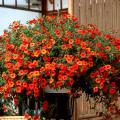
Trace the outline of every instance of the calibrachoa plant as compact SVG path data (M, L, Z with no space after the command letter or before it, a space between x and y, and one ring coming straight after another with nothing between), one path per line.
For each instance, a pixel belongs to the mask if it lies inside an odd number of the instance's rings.
M14 104L18 105L20 99L24 99L24 96L32 97L35 100L39 99L41 102L40 106L44 112L49 107L49 103L44 99L44 95L46 86L50 86L50 88L58 89L65 88L69 89L68 94L75 96L81 91L84 92L90 96L95 98L95 101L103 103L106 109L105 113L106 112L110 114L113 113L119 113L119 109L116 104L117 99L118 99L120 83L119 81L120 65L120 39L115 38L113 34L103 33L98 30L94 25L83 26L78 24L77 20L74 16L66 15L67 14L56 17L52 16L40 17L36 19L30 20L27 25L22 25L19 21L15 21L9 26L9 30L5 31L1 38L4 42L4 49L2 50L1 65L3 69L2 78L5 83L1 85L0 90L3 95L2 99L6 100L14 99ZM34 119L38 119L38 114L35 114ZM28 111L25 116L29 117ZM6 108L5 103L4 106Z

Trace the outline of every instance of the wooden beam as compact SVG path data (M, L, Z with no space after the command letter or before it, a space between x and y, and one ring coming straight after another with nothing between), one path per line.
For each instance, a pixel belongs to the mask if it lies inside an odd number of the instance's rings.
M42 0L42 15L46 15L47 11L47 0Z
M55 1L53 0L53 12L55 9Z
M28 9L30 9L30 0L28 0Z
M17 7L17 0L15 0L15 7Z
M4 5L4 0L2 0L2 5Z
M73 0L68 0L68 13L72 15L73 15Z
M1 5L0 6L0 7L7 8L15 9L18 10L16 9L21 10L22 10L34 12L42 13L42 11L40 10L30 9L21 7L17 7L17 8L15 6L9 5L3 5L5 6Z
M47 13L45 14L50 15L57 15L58 13L58 11L56 10L53 11L52 9L51 11L47 11ZM66 8L59 11L60 14L64 13L67 14L68 13L68 9Z
M62 7L63 3L63 0L60 0L60 8L62 11L63 5Z

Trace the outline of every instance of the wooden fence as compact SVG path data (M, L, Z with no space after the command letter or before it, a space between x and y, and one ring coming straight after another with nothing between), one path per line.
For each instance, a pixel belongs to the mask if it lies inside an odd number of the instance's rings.
M78 19L80 24L85 24L83 25L90 24L95 24L97 25L99 29L104 30L110 31L110 30L119 32L120 34L120 0L69 0L69 12L76 16Z
M97 115L97 112L102 112L104 108L104 107L101 103L97 104L96 108L94 109L91 108L94 106L94 100L95 99L91 98L89 103L87 100L87 98L84 92L80 97L81 98L77 98L75 101L74 106L74 110L73 119L71 120L103 120L103 117L99 115ZM113 120L120 120L120 116L119 115L117 116L112 116L113 118ZM117 103L120 109L120 96L117 102Z
M120 0L69 0L69 6L68 11L71 15L72 14L78 18L80 24L82 25L93 24L97 25L97 26L100 30L107 31L112 31L117 32L116 36L119 37L120 37ZM76 100L75 105L74 116L74 120L79 120L98 120L102 118L96 117L95 111L90 109L90 105L86 100L85 94L83 94L80 98ZM101 107L97 107L102 111L102 106L100 105ZM120 118L116 118L113 120L120 120ZM120 99L119 102L120 104Z

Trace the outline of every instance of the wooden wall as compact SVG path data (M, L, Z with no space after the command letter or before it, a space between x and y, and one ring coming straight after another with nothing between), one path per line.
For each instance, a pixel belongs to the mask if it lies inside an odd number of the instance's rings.
M85 24L83 25L90 24L96 24L101 30L105 30L109 31L111 30L116 31L120 33L120 0L69 0L69 13L73 14L74 15L78 18L80 24Z
M103 31L112 31L117 32L116 36L119 37L120 37L120 0L69 0L69 5L68 12L73 15L77 17L81 25L93 24L97 25L98 28ZM95 111L90 109L90 105L87 101L86 103L86 97L84 93L80 98L75 101L74 118L72 119L77 120L97 120L101 119L100 117L96 117L96 113ZM103 106L101 105L97 107L102 111ZM112 120L120 120L120 118L115 118ZM120 104L120 99L118 103Z

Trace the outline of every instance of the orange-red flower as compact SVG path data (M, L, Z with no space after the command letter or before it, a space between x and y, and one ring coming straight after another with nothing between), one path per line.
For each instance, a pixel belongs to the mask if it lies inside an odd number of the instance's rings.
M12 68L13 66L13 64L11 63L6 63L5 66L7 68Z
M16 93L21 93L22 89L20 86L17 86L16 89Z
M27 82L23 82L22 86L24 87L22 88L27 88L28 85Z
M5 62L10 62L11 58L10 57L6 57L5 60Z
M42 108L43 106L43 110L47 111L48 109L48 101L44 101L43 104Z
M81 58L85 58L86 57L86 53L84 52L83 52L80 54Z
M107 64L109 65L106 65L104 66L105 70L110 70L111 69L111 65Z
M15 61L18 57L18 54L13 54L13 58Z
M94 93L98 92L98 87L94 87L93 90Z
M32 117L27 113L25 113L24 116L25 119L30 119Z
M3 71L2 76L5 80L6 79L8 78L7 74L4 72Z
M24 70L20 70L18 74L20 76L24 75L25 74L26 74Z
M8 85L11 89L14 85L14 82L10 81L9 83L8 81Z
M74 43L74 39L70 39L69 42L69 44L73 44Z
M16 83L17 86L21 86L22 84L23 83L19 80L17 80Z
M8 76L11 76L9 77L14 79L16 76L16 74L15 73L12 73Z
M12 25L12 29L14 30L18 29L20 25L19 22L15 21L14 21Z
M40 75L40 72L38 71L33 71L33 76L36 77Z
M41 53L40 50L36 50L34 51L32 56L35 57L39 57L40 53Z
M42 49L41 52L41 54L46 54L48 52L44 49Z
M64 57L67 62L67 63L71 63L72 62L74 57L72 56L74 55L65 55Z
M110 94L115 94L116 90L113 88L112 87L109 91Z
M34 47L35 45L35 43L33 41L31 44L30 42L30 47Z

